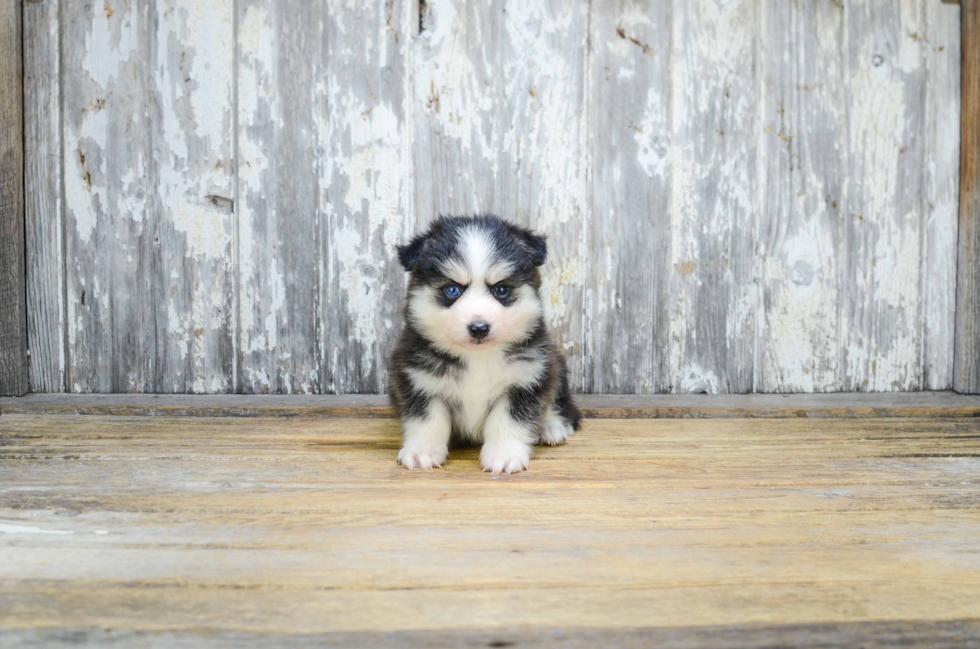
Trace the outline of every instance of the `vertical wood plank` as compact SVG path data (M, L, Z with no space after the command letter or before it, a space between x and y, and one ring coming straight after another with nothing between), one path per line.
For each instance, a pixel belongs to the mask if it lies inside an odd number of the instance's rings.
M976 0L961 0L962 55L962 96L960 197L954 383L954 390L966 393L980 393L980 2Z
M405 276L396 258L395 245L405 240L413 231L414 215L411 124L410 45L419 19L412 2L404 0L372 0L353 5L339 0L326 0L323 11L324 35L320 57L325 67L316 91L317 155L323 233L320 250L323 280L320 297L323 306L321 341L323 392L340 393L384 392L387 388L387 357L393 341Z
M232 208L232 128L231 95L232 22L231 1L202 3L169 1L126 3L109 1L92 5L67 3L64 8L64 159L68 285L69 388L73 391L223 392L229 390L233 359L231 306L233 281L231 260Z
M923 255L923 333L922 388L928 390L946 390L952 387L953 372L956 293L956 258L960 155L960 9L955 5L926 1L927 34L924 42L926 73L926 99L924 128L919 137L925 146L925 184L922 200L922 214L925 221Z
M416 181L419 218L423 224L439 214L461 214L488 211L533 227L549 236L549 256L542 289L549 323L569 358L572 385L580 389L586 384L583 370L588 324L596 307L586 293L591 222L588 171L587 65L589 5L585 2L464 2L460 0L427 1L415 61L415 111Z
M588 392L648 393L669 391L673 383L669 368L669 341L670 215L669 210L671 165L670 90L671 3L665 0L594 2L591 20L591 84L589 124L592 146L592 226L588 265L589 291L592 302L589 356L585 360Z
M498 186L497 202L500 214L527 225L548 236L548 259L542 270L542 291L548 323L567 359L572 389L590 391L585 365L593 344L592 323L608 317L588 292L589 248L593 225L589 160L589 38L590 2L579 0L510 1L503 5L500 20L499 58L494 76L501 83L497 114ZM492 51L494 41L487 41L487 55Z
M154 245L160 241L154 230L153 150L148 121L150 106L147 90L151 84L149 6L144 2L132 3L62 3L63 156L66 284L66 321L68 344L66 383L69 392L112 392L153 391L156 356L151 269Z
M153 303L146 305L155 318L156 362L153 384L155 392L221 393L233 390L233 306L234 274L232 245L234 224L233 69L233 0L156 0L151 11L150 63L153 74L149 111L149 136L152 142L153 210L155 214L150 281Z
M839 251L843 185L845 178L843 149L846 126L845 96L842 79L842 6L834 2L783 1L764 2L761 73L763 77L761 150L763 175L761 183L758 255L761 269L764 313L759 332L760 375L756 387L760 392L810 392L839 390Z
M758 53L759 3L752 0L698 0L674 4L671 80L672 100L671 262L672 274L670 306L671 364L675 392L737 393L753 390L758 293L755 248L758 132Z
M503 206L498 202L499 150L502 129L510 127L501 125L496 111L502 80L499 73L502 19L504 0L483 3L460 0L433 0L420 3L420 30L414 55L414 117L417 178L415 191L420 229L438 215L464 215L479 212L500 212Z
M24 181L22 54L22 3L18 0L8 0L0 3L0 396L19 396L28 391L28 370L25 267Z
M318 325L320 316L320 244L322 229L317 164L318 129L316 93L324 82L320 51L323 34L323 6L317 2L284 3L267 0L242 1L238 9L238 108L239 176L240 342L241 371L238 388L247 393L305 393L321 391Z
M924 122L924 0L904 0L892 3L858 0L844 4L847 36L848 174L842 257L842 297L843 389L850 391L914 390L922 386L922 250L924 222L920 200L924 186L924 140L921 136Z
M61 208L61 102L59 81L60 51L59 0L39 0L24 3L24 38L23 43L24 73L25 177L25 216L26 228L28 340L31 358L30 369L30 384L32 392L63 392L65 387L64 267Z

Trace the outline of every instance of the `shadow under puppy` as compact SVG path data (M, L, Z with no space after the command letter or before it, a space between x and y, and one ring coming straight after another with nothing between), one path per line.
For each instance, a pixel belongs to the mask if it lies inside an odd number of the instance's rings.
M544 237L491 215L468 217L439 217L428 230L397 250L401 263L410 274L405 310L405 324L391 360L391 400L401 420L404 443L397 460L408 469L440 467L446 459L451 438L482 445L480 456L482 468L493 473L514 473L528 468L533 443L560 444L579 427L580 416L569 389L566 364L546 326L539 292L541 281L539 267L545 263L547 248Z

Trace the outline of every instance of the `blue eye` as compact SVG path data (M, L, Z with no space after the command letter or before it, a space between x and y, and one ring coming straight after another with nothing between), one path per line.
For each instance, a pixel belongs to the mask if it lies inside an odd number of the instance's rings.
M456 284L452 284L445 287L444 290L445 295L450 298L457 298L461 293L460 287Z
M510 287L502 284L497 284L493 289L493 293L496 298L506 298L510 293Z

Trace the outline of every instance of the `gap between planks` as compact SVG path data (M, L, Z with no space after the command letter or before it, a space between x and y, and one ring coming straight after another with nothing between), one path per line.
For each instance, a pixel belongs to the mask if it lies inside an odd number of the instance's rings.
M774 647L818 647L822 649L849 649L858 646L868 649L881 649L900 646L906 649L930 649L940 646L950 649L972 649L980 636L980 620L953 620L949 621L919 621L804 624L767 626L754 624L689 627L617 628L592 628L588 627L473 629L380 632L271 634L236 631L154 631L92 627L66 628L12 629L0 632L14 646L70 647L74 649L141 646L156 648L193 646L232 649L275 646L284 649L316 647L346 649L353 647L396 649L456 649L460 647L519 647L523 649L589 649L613 646L623 649L646 649L653 646L663 649L727 649L734 646L749 649L770 649Z
M902 393L755 394L751 395L579 395L577 399L584 416L593 419L645 419L668 418L700 419L721 418L869 418L895 417L914 418L945 418L980 417L980 395L963 395L951 392L909 392ZM0 414L71 414L137 416L274 417L377 418L392 418L393 414L385 395L158 395L136 394L33 394L19 398L0 398Z

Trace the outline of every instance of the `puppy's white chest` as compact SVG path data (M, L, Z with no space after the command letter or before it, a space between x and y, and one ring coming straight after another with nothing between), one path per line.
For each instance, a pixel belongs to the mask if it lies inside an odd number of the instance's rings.
M456 384L452 399L458 408L453 414L460 431L473 438L482 438L482 427L490 408L508 387L519 381L520 377L519 370L514 363L508 363L503 354L489 352L467 358L467 367Z
M489 350L465 358L465 369L458 372L435 376L421 370L408 370L415 386L431 396L444 399L450 407L455 425L458 431L474 441L481 441L484 423L491 408L512 386L534 384L544 369L543 361L515 360L507 358L503 351Z

